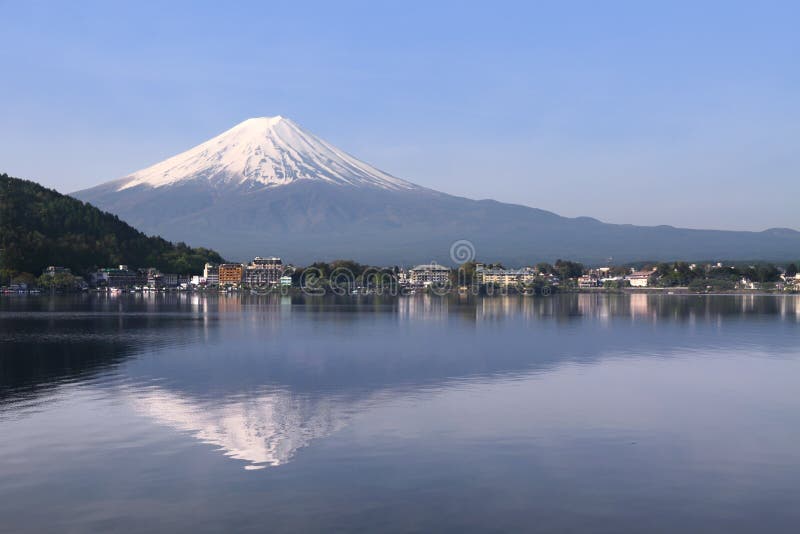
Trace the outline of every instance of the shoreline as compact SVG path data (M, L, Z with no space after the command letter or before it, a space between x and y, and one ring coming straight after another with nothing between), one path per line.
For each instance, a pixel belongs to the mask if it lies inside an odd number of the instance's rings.
M369 291L354 293L349 292L341 294L328 290L321 293L303 290L298 288L292 288L288 291L278 289L262 291L248 289L229 291L166 290L156 291L99 291L95 290L70 292L32 291L10 292L0 292L0 298L17 298L78 296L82 295L100 297L115 298L136 296L149 297L176 295L211 297L228 297L237 296L260 297L276 296L283 297L296 297L300 296L316 298L333 297L357 299L367 297L388 297L403 298L424 296L439 297L458 297L462 298L477 297L484 298L513 297L531 297L546 298L571 295L602 295L607 296L644 295L681 297L686 296L775 296L800 297L800 292L790 291L741 290L696 292L683 288L653 288L617 289L591 288L572 289L544 294L536 292L506 291L497 291L493 293L481 292L461 292L457 290L439 291L418 290L414 291L383 292Z

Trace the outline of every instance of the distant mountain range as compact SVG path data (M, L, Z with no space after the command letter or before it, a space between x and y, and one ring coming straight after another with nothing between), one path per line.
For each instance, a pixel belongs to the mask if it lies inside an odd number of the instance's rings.
M278 255L297 263L349 257L370 264L405 264L435 261L452 265L451 244L459 240L470 240L478 259L516 265L566 258L592 263L674 259L783 260L800 258L800 232L788 229L772 229L761 232L694 230L664 226L650 227L604 223L588 217L568 218L540 209L488 200L473 200L437 192L390 175L356 159L283 117L250 119L192 149L126 177L72 194L117 215L144 231L171 239L213 247L229 258L243 260L256 255Z

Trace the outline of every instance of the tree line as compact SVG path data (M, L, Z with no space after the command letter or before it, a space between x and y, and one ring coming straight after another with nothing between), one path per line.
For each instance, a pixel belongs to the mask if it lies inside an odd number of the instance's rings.
M174 244L160 237L149 237L121 220L117 216L33 182L0 174L0 281L4 282L24 273L38 274L49 265L68 267L76 274L83 275L97 268L124 264L137 267L155 267L162 271L181 274L200 272L206 262L220 263L224 260L217 252L203 248L193 248L184 243Z

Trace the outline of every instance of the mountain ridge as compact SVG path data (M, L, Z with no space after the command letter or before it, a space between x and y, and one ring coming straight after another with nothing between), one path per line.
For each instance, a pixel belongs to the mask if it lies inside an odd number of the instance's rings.
M350 258L371 264L454 263L448 255L452 242L470 239L480 259L519 265L565 258L597 264L612 258L618 261L692 259L794 259L800 256L800 231L772 229L754 233L605 223L591 217L565 217L543 209L489 199L475 200L436 191L402 180L360 161L281 116L248 120L189 150L123 178L72 194L123 217L135 226L172 239L208 244L234 260L265 254L280 255L296 262Z
M199 272L206 261L222 261L222 257L214 251L202 248L192 248L182 243L174 244L161 238L148 236L120 220L118 216L103 212L97 208L31 181L16 178L0 173L0 270L36 274L49 265L68 267L78 274L85 274L94 268L128 264L134 267L156 267L165 271L186 274Z

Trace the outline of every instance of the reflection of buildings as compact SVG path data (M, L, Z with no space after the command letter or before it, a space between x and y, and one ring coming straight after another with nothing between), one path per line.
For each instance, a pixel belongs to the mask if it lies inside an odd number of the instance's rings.
M785 296L778 302L780 316L785 319L790 317L793 315L799 319L800 319L800 296Z
M597 294L587 293L582 293L577 295L578 302L577 303L578 313L582 316L595 316L606 320L610 315L609 308L609 299Z
M535 317L538 311L541 311L541 306L547 304L544 298L537 299L532 297L519 295L496 297L479 299L477 302L477 317L483 320L493 320L502 319L508 317L523 317L527 319Z
M643 318L651 315L650 304L650 295L639 293L634 293L629 295L630 303L630 315L634 318Z
M451 300L445 297L426 295L414 295L398 299L397 304L398 315L401 319L416 320L446 320L448 317Z
M299 449L308 445L312 440L326 436L342 428L347 420L347 410L334 401L299 397L283 391L262 394L226 402L217 400L212 403L199 401L189 396L178 394L159 388L149 388L133 395L133 403L137 410L153 418L158 422L191 434L201 442L214 445L228 457L249 462L244 468L249 470L281 465L287 463Z

